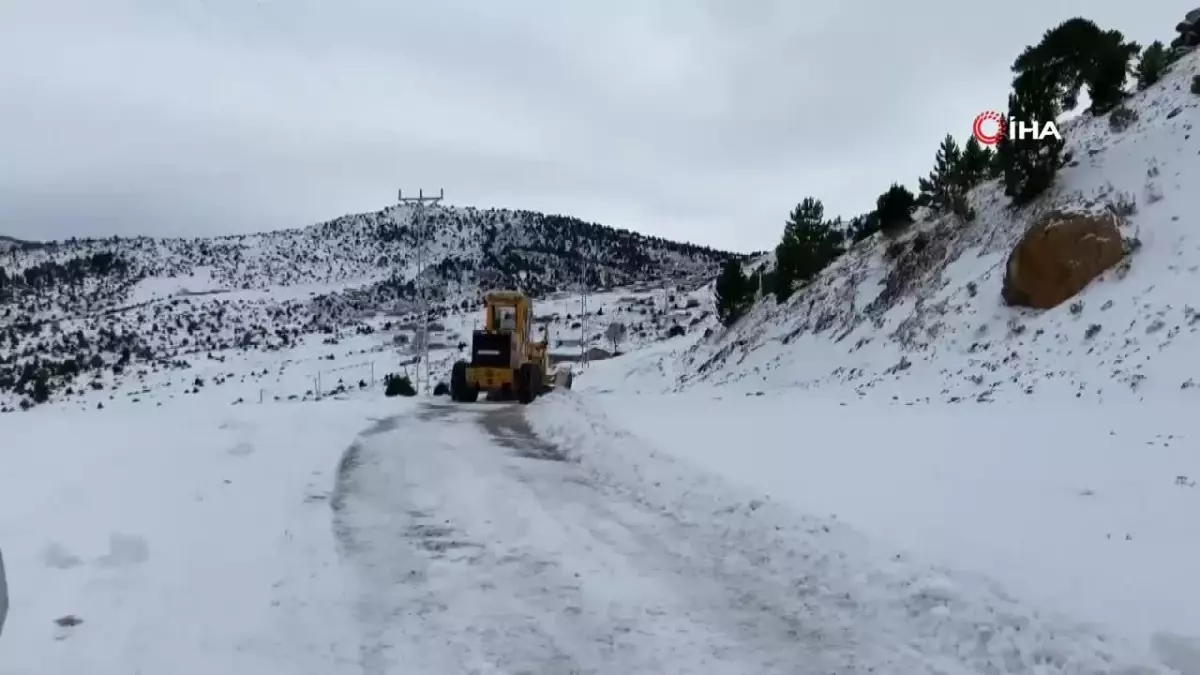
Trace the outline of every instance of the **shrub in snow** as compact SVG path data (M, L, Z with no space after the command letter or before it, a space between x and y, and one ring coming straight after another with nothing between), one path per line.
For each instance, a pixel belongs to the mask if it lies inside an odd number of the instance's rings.
M977 216L975 209L970 205L965 194L960 192L956 192L950 195L950 206L951 212L967 223L973 222Z
M1136 111L1124 106L1120 106L1111 111L1109 118L1109 127L1114 132L1123 132L1134 122L1138 119Z
M904 186L894 183L889 189L877 198L876 208L881 228L885 231L897 231L902 229L913 222L912 214L916 206L916 197Z
M444 382L438 382L435 387L433 392L434 396L444 396L449 394L449 385Z
M624 323L617 321L611 322L605 332L605 337L612 346L614 354L625 339L628 333L627 327Z
M388 374L384 379L385 387L385 396L389 397L402 396L416 396L416 392L409 377L406 375Z

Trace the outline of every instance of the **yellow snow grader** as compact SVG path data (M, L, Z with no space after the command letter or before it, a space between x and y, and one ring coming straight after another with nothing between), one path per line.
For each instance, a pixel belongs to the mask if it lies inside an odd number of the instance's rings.
M548 352L548 328L544 328L542 340L535 343L531 338L533 317L531 300L520 291L494 290L485 295L484 321L482 329L473 331L470 360L460 360L453 365L450 382L451 400L458 402L476 402L481 391L486 392L491 400L510 400L515 397L522 404L529 404L540 395L553 389L556 383L550 372ZM557 377L559 385L570 389L571 373Z

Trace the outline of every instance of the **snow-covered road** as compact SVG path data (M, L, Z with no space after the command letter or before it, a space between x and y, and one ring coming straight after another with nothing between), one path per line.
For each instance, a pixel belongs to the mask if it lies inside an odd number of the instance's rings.
M363 579L361 615L368 636L363 649L367 673L406 672L607 673L763 673L809 671L830 673L839 636L830 634L828 649L777 602L782 590L747 579L721 578L701 564L679 523L608 491L587 478L554 447L534 437L516 406L466 409L430 405L413 417L376 428L348 453L338 493L338 531L348 557Z
M707 675L758 673L1154 673L1150 664L1080 627L1044 619L994 591L981 592L947 577L864 566L836 529L797 518L798 537L768 518L779 515L766 507L759 529L741 524L763 505L734 503L700 518L664 503L628 480L622 485L566 444L571 434L533 433L526 417L536 406L422 404L416 412L384 420L363 434L344 456L333 500L335 530L344 562L356 585L364 673L703 673ZM634 440L578 417L578 403L563 396L542 410L593 439L592 444L633 450ZM630 468L651 489L661 486L648 464ZM663 464L668 479L681 476Z

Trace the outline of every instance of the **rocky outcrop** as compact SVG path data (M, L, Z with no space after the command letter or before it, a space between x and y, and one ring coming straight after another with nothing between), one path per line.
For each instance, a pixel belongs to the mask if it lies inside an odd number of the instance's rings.
M1117 219L1113 216L1055 211L1044 215L1026 232L1009 256L1002 292L1003 298L1008 305L1047 309L1057 306L1081 291L1090 281L1119 262L1125 253Z
M1170 46L1177 55L1190 51L1200 44L1200 7L1187 13L1182 21L1176 27L1176 31L1180 34L1171 42Z

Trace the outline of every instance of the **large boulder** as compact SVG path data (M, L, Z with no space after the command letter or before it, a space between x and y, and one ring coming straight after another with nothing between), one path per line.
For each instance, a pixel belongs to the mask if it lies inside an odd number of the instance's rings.
M1124 247L1117 218L1108 214L1090 214L1053 211L1040 218L1025 234L1009 256L1002 293L1003 299L1008 305L1047 309L1057 306L1081 291L1090 281L1123 259Z
M1185 15L1184 20L1177 24L1176 31L1180 34L1169 44L1176 56L1180 56L1200 44L1200 8L1192 10Z

